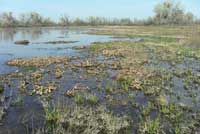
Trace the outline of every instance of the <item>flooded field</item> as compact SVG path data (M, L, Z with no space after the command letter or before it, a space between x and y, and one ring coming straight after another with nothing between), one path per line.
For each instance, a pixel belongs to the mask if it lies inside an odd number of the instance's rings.
M200 134L200 43L189 44L182 35L174 37L172 33L160 36L154 33L154 37L149 35L144 35L144 31L139 35L124 27L114 29L105 27L102 29L95 29L91 28L87 29L75 28L66 29L62 28L31 28L1 29L0 34L0 134L30 134L34 133L41 134L58 134L62 133L77 134L130 134L134 133L145 134ZM23 41L28 40L25 44L16 43L16 41Z

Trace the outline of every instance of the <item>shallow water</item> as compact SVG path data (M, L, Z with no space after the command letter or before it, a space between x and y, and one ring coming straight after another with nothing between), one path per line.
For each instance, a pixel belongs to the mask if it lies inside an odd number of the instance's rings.
M18 28L16 29L1 29L0 32L0 74L6 74L17 71L19 69L16 67L11 67L6 65L6 62L12 59L17 58L44 57L43 56L75 56L79 53L71 48L74 46L83 46L91 44L93 42L102 42L112 40L111 36L92 35L84 34L85 30L76 29L70 30L66 28ZM0 127L0 134L11 133L20 133L18 134L29 132L34 132L28 129L41 127L43 122L43 109L40 103L38 103L36 98L31 96L21 95L24 104L21 107L11 106L10 102L15 101L20 93L16 90L18 83L14 83L15 87L6 87L4 94L7 98L5 102L8 108L6 115L3 121L3 126ZM57 40L74 41L79 41L75 43L61 44L46 44L42 43L38 44L33 43L52 41L59 41ZM13 43L18 40L29 40L30 44L25 46L23 45L17 45ZM30 122L27 124L25 123ZM5 104L0 104L1 105Z
M14 58L24 58L50 56L79 56L82 58L75 58L68 63L73 66L69 67L67 64L63 69L64 73L62 78L56 79L55 76L55 64L51 65L44 69L45 68L38 69L44 73L40 82L44 85L49 82L55 82L58 89L50 94L51 103L58 102L65 106L72 105L75 103L73 98L64 96L64 94L67 90L71 90L78 82L92 89L86 92L92 94L93 94L99 98L99 104L105 106L114 113L121 115L129 115L135 123L134 130L136 133L137 125L140 121L140 115L142 111L148 108L149 102L153 103L156 99L154 95L149 96L142 91L132 90L128 92L116 92L110 96L106 92L106 86L113 91L116 89L121 88L119 83L115 83L114 79L118 70L111 69L111 64L105 64L106 66L99 64L104 62L111 63L115 59L107 59L102 56L95 56L91 55L86 51L79 51L71 48L73 47L89 45L93 42L104 42L116 40L130 40L139 41L139 38L133 38L129 39L125 38L113 38L113 36L93 35L85 34L88 30L56 28L20 28L16 29L5 29L0 31L0 76L9 76L2 74L7 74L15 71L19 69L19 73L24 73L22 77L17 77L11 76L5 85L5 90L3 95L7 98L5 102L9 107L3 120L2 127L0 123L0 134L11 133L23 134L24 132L34 133L34 129L42 128L44 126L44 120L45 114L40 100L40 96L27 94L19 91L20 90L19 83L22 81L28 81L27 91L32 91L32 87L34 83L30 80L31 74L27 71L23 72L23 68L11 67L6 65L6 62ZM175 101L175 103L186 104L192 107L197 107L192 109L197 111L199 107L199 87L194 88L192 83L191 91L185 90L184 83L185 78L176 76L172 72L176 73L175 69L184 70L191 69L193 73L199 73L199 61L195 60L185 59L183 63L172 65L166 61L159 61L154 53L150 52L152 55L152 61L144 67L160 70L167 72L169 71L173 77L169 77L166 81L163 91L166 97L167 101ZM94 60L92 63L97 61L98 68L95 64L91 69L91 71L101 71L96 75L88 73L86 68L77 66L77 68L73 68L75 64L79 64L89 60ZM67 41L79 41L75 43L63 44L48 44L42 43L36 44L39 42L56 41L54 40ZM20 95L23 102L22 106L12 106L9 102L14 102ZM18 40L25 40L25 39L31 42L28 46L20 45L15 45L14 42ZM158 114L157 109L152 109L149 114L150 118L155 118ZM193 95L196 103L193 102L191 95ZM99 85L103 90L98 90ZM195 99L194 97L195 93L197 95ZM27 78L23 76L28 75ZM96 66L98 69L94 69Z
M16 58L24 58L46 56L57 56L62 55L69 56L73 56L77 54L76 51L71 49L71 47L76 46L88 45L92 43L93 42L103 42L112 40L113 39L109 37L111 36L97 35L92 35L84 34L85 30L76 29L70 30L66 28L18 28L14 29L1 29L0 32L0 74L8 73L13 71L17 69L12 67L12 68L5 65L5 62L11 59ZM35 44L33 43L52 41L59 41L57 40L77 41L79 41L75 43L61 44L45 44L43 43L39 44ZM26 46L13 44L13 43L18 40L28 40L32 43Z
M115 40L122 40L120 39L112 38L112 36L98 35L91 35L85 34L88 30L78 29L56 28L17 28L15 29L0 29L0 75L4 75L9 74L13 72L18 72L19 68L6 65L6 62L12 59L19 58L44 57L44 56L82 56L84 60L87 58L87 54L83 53L80 55L80 51L71 48L77 46L84 46L89 45L94 42L105 42ZM17 90L19 87L19 82L24 78L14 78L10 81L12 81L11 86L5 86L4 93L3 95L7 98L4 102L7 106L6 114L0 126L0 134L11 133L21 134L28 132L33 132L32 128L33 129L41 128L44 123L44 113L42 105L38 100L38 97L34 96L30 96L26 94L22 94L21 92ZM44 79L45 82L50 81L58 82L59 86L59 90L53 93L52 96L53 100L59 99L59 101L64 101L61 103L68 103L70 99L62 95L67 90L71 89L77 83L83 83L91 88L95 88L98 83L93 77L85 79L79 77L85 74L81 71L75 72L68 70L60 81L57 81L52 75L47 75ZM50 41L79 41L75 43L61 44L46 44L41 42L47 42ZM16 45L14 42L19 40L29 40L31 44L27 45ZM12 103L16 101L20 96L24 103L20 106L12 106ZM103 101L105 96L105 94L94 90L93 92ZM112 109L115 111L122 110L121 108L116 108L119 110ZM140 39L136 38L132 40L138 41ZM5 105L0 104L1 108Z

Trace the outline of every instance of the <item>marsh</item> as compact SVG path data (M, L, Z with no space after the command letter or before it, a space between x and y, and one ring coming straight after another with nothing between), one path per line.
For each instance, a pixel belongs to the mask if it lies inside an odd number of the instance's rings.
M154 8L150 17L145 19L117 18L97 17L91 16L87 18L71 18L65 14L60 16L58 21L53 15L58 14L59 11L49 14L52 18L46 17L36 12L28 12L16 15L10 12L6 12L0 15L0 134L196 134L200 133L200 28L198 16L196 17L191 13L181 7L180 3L168 0L154 5L149 2L149 9ZM44 12L51 12L50 9ZM118 15L123 14L122 10ZM61 8L62 4L57 7Z

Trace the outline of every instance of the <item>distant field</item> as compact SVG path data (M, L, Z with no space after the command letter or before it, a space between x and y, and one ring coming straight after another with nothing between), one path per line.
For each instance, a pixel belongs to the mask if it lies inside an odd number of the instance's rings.
M97 34L114 35L133 36L138 36L163 37L169 37L183 39L183 38L198 37L200 36L200 25L193 25L189 26L102 26L91 28L93 30L88 33L93 34Z

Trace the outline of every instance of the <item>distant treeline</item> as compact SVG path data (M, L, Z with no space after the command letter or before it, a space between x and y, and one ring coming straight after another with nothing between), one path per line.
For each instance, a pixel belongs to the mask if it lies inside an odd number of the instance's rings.
M165 2L157 4L154 9L154 11L155 15L146 19L140 20L136 19L132 20L129 18L125 18L119 19L115 18L113 19L102 17L98 17L92 16L85 19L75 18L76 19L71 19L66 15L61 16L58 22L52 20L51 18L40 15L39 13L33 12L22 14L17 17L12 14L12 12L5 12L0 14L0 27L20 27L41 26L87 26L108 25L122 25L126 26L135 25L169 25L174 24L172 25L185 24L200 24L200 20L197 19L192 13L188 12L185 11L182 7L180 3L176 3L171 0L166 0Z

